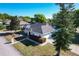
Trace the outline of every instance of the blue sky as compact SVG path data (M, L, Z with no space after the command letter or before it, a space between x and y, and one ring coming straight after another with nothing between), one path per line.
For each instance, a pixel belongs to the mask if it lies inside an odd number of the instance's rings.
M19 16L23 15L21 16L29 16L33 17L34 14L43 14L48 18L52 17L53 14L58 12L59 10L59 6L56 5L52 3L0 3L0 13L7 13L11 15L15 15ZM75 8L78 9L79 9L79 4L75 4Z

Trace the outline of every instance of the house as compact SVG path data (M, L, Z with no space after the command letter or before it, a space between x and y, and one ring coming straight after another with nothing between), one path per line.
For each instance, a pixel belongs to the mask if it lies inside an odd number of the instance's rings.
M24 33L28 34L26 35L32 34L30 35L40 36L42 38L47 38L47 39L51 37L53 31L54 33L55 31L55 30L51 25L44 23L45 24L41 23L32 23L34 24L29 24L24 26Z
M24 25L28 23L28 22L23 21L23 19L19 18L17 19L20 20L20 28L23 28ZM9 26L11 21L10 19L7 19L4 21L6 26Z
M11 20L9 19L5 19L5 21L1 19L0 20L0 24L2 24L8 26L10 24Z
M0 19L0 24L3 24L2 19Z
M3 24L2 20L1 22L0 20L0 24Z
M11 21L10 19L6 19L5 21L5 25L9 26Z
M29 23L22 20L20 20L20 26L22 29L25 24L29 24Z

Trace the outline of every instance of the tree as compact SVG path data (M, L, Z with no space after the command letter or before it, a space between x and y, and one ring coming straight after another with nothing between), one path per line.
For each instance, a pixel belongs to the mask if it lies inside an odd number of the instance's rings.
M47 19L47 22L52 25L53 23L52 19Z
M54 45L56 48L57 53L56 56L59 56L61 54L61 50L67 51L65 50L70 50L69 47L72 42L72 38L73 40L75 36L75 28L73 16L74 12L73 14L74 9L74 5L73 7L74 4L69 4L59 3L58 5L60 8L60 12L56 14L55 14L53 18L54 18L54 25L58 26L58 29L60 29L56 32L54 37L55 41L54 40Z
M36 22L35 18L31 18L31 23L35 23Z
M13 16L15 17L10 17L12 18L10 24L10 30L18 30L20 27L20 22L17 18L17 16Z
M5 26L1 24L0 25L0 30L6 29L5 28Z
M0 18L3 23L3 26L5 24L5 20L8 19L12 18L11 17L11 16L5 13L1 14L0 12Z
M77 26L75 27L79 27L79 9L74 11L75 12L74 17L75 15L74 19L75 17L75 22L73 23Z
M25 17L22 17L24 21L29 22L31 22L31 17L27 16L23 16Z
M45 23L46 21L46 17L42 14L35 14L34 16L35 22Z

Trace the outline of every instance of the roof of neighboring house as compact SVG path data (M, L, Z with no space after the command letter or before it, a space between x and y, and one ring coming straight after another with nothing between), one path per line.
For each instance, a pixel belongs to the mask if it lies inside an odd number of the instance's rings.
M31 24L31 28L33 32L41 33L42 34L46 34L54 31L54 29L51 25L47 24L37 23L33 23L35 24Z
M5 22L8 26L10 24L11 20L7 20L9 19L5 20Z
M4 23L0 21L0 24L2 24Z
M21 19L20 24L20 25L24 25L28 23L29 22L22 21ZM5 22L8 26L10 24L11 20L5 20Z
M20 25L24 25L29 23L21 20L20 23Z
M0 22L2 22L2 19L0 19Z

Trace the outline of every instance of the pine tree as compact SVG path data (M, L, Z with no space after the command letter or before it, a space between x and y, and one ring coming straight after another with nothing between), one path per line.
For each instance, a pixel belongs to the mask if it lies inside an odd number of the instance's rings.
M74 17L73 15L74 13L73 14L74 8L74 4L67 4L61 3L57 5L60 7L60 12L56 14L55 13L54 20L54 25L56 25L57 26L59 30L55 33L54 40L55 38L54 44L56 48L57 53L56 56L59 56L61 54L61 50L67 51L65 50L70 50L69 47L72 42L72 38L73 40L75 36L75 28L73 16Z
M75 27L79 27L79 9L74 11L75 12L74 17L75 15L74 19L75 17L75 22L73 23L77 26Z
M20 27L20 22L17 18L17 16L13 17L11 17L10 28L10 30L18 30Z

